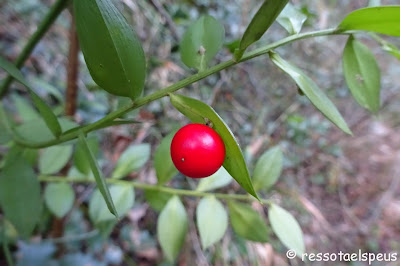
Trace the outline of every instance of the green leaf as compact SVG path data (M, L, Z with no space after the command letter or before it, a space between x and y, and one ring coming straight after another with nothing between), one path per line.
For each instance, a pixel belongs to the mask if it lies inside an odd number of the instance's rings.
M176 131L169 134L163 139L158 147L155 152L154 161L154 165L158 181L158 185L163 185L172 178L179 172L174 165L170 153L170 149L171 143Z
M282 208L272 203L268 211L268 216L273 230L280 240L287 248L295 251L297 255L301 257L301 256L305 251L303 236L300 226L291 214Z
M70 184L64 183L56 183L52 184L48 184L45 189L44 193L44 197L46 205L51 212L56 216L60 218L64 217L71 209L74 203L75 195L73 190Z
M400 36L400 6L382 6L378 7L371 7L359 9L352 12L339 24L338 29L343 31L356 30L360 30L371 31L384 34L396 36Z
M160 191L150 190L146 190L145 189L144 194L146 200L153 209L159 212L163 209L171 197L171 194Z
M378 112L380 105L380 70L375 58L371 51L367 47L352 36L350 36L344 49L342 65L345 78L348 86L353 96L361 106L373 112Z
M39 221L41 215L42 205L40 190L40 185L38 179L29 163L21 157L17 156L5 165L0 174L0 204L5 216L15 227L20 234L21 235L26 238L30 236L35 226Z
M134 190L131 186L123 185L111 185L110 188L110 193L115 205L115 207L120 217L123 217L133 207L134 203ZM115 220L115 217L110 213L104 200L99 190L97 188L93 193L90 200L89 205L89 214L91 219L93 223L98 224L102 222L111 220Z
M79 171L87 176L90 172L90 165L88 161L87 159L86 161L86 154L82 143L78 142L76 147L75 150L73 160L74 160L74 164ZM99 143L97 139L95 138L87 138L87 143L95 158L97 156L99 148Z
M235 233L244 238L252 241L261 242L268 242L268 229L264 221L258 212L257 212L248 205L231 201L228 205L230 214L230 220Z
M196 189L198 191L208 191L220 188L229 185L233 179L231 175L227 172L225 168L222 166L217 172L210 176L206 178L202 178L199 183Z
M12 136L13 134L8 116L5 111L3 106L1 102L0 103L0 144L4 144L12 140Z
M184 243L188 228L188 220L186 212L184 207L178 196L173 196L168 202L160 214L157 223L157 232L158 240L163 251L167 259L172 263L175 261Z
M394 45L390 43L386 42L385 43L382 47L383 50L389 53L393 56L400 60L400 50Z
M110 212L113 214L118 218L118 214L114 204L105 180L105 179L102 174L95 158L86 141L86 139L82 132L80 132L79 137L79 142L83 143L81 144L86 154L86 157L89 162L91 169L96 181L96 183L100 192L103 197Z
M265 152L259 159L256 164L253 176L253 180L255 189L257 191L261 189L266 189L270 187L275 184L281 174L283 161L283 155L281 149L278 147L274 147Z
M73 151L72 145L56 145L58 146L53 146L46 148L42 154L39 159L39 169L41 174L51 175L59 172L68 162L72 154L72 149Z
M318 110L326 116L329 120L346 133L351 135L352 134L345 121L335 106L317 85L306 75L300 69L281 58L277 53L270 52L270 58L279 68L292 77L292 78L305 95Z
M258 199L258 197L253 187L247 167L241 150L232 132L219 115L208 105L198 100L180 95L169 94L171 102L176 109L190 119L194 123L200 123L204 124L205 120L211 121L213 129L220 135L224 142L226 151L226 156L223 165L230 175L249 193Z
M118 160L115 168L112 175L112 178L122 178L132 172L139 170L149 160L150 156L150 144L140 144L138 145L131 145L123 152Z
M28 83L24 78L19 70L12 64L1 57L0 58L0 67L4 69L9 74L14 78L24 85L28 90L34 103L38 109L41 115L46 123L47 127L51 130L52 134L57 137L61 135L62 132L61 127L56 116L50 108L31 88Z
M197 224L198 228L203 249L206 249L215 243L221 240L225 233L227 229L228 223L228 216L224 207L220 201L213 196L201 198L196 210Z
M236 61L239 61L243 55L244 51L252 44L260 39L276 19L288 2L288 0L265 0L261 6L255 14L242 37L239 48L235 53L235 57Z
M16 94L14 94L11 96L18 113L20 117L23 121L27 121L31 120L40 119L40 117L39 115L24 98Z
M221 48L223 44L225 33L223 25L211 16L207 15L201 17L189 27L183 36L180 46L180 52L182 61L189 67L195 68L201 71L205 69L211 60Z
M277 22L288 31L289 34L297 34L300 32L303 25L307 18L307 16L299 10L295 8L292 4L288 3L277 18Z
M145 80L146 66L144 52L139 41L134 32L121 13L114 5L111 0L92 0L90 1L74 0L74 14L79 42L87 65L90 73L93 79L101 88L114 95L123 96L135 99L142 95Z

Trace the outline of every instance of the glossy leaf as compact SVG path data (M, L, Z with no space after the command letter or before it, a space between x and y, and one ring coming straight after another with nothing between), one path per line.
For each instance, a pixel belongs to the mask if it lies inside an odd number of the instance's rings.
M57 118L53 112L50 108L31 88L28 83L22 75L21 73L14 65L0 57L0 68L3 68L9 74L14 78L21 83L27 88L34 103L36 107L37 107L47 126L51 131L54 136L58 137L62 132L61 127Z
M203 249L206 249L215 243L221 240L225 233L227 229L228 223L228 216L226 211L222 203L213 196L212 196L202 198L198 204L196 211L197 225Z
M178 172L172 161L170 153L170 148L172 140L176 132L174 131L163 138L163 139L158 147L155 152L154 161L154 166L156 173L159 186L164 184L175 176Z
M53 214L59 218L63 217L70 211L72 207L74 202L75 196L74 192L70 184L66 183L56 183L52 184L48 184L45 189L44 194L45 203L48 208Z
M235 57L236 61L239 61L243 55L244 51L252 44L260 39L276 19L288 2L288 0L265 0L261 6L255 14L242 37L239 48L235 53Z
M33 107L22 97L16 94L14 94L13 96L12 94L12 99L17 110L19 116L24 122L37 119L41 119L39 115Z
M343 71L348 86L353 96L361 106L373 112L378 112L380 105L380 70L375 58L371 51L367 47L352 36L350 36L345 47L343 54Z
M224 187L228 185L232 182L233 178L232 177L226 170L223 166L217 171L217 172L210 176L206 178L202 178L199 183L196 189L198 191L208 191Z
M155 210L159 212L163 209L171 197L171 194L160 191L146 190L145 189L144 194L145 198L147 203Z
M123 152L118 160L115 168L112 175L113 178L122 178L132 172L139 170L149 160L150 156L150 144L140 144L138 145L131 145Z
M273 230L280 240L287 248L295 251L297 255L301 257L301 256L305 251L303 236L300 226L291 214L282 208L272 203L268 211L268 216Z
M127 214L129 210L133 207L134 203L134 191L133 187L124 185L111 185L110 188L110 194L113 199L114 204L117 211L120 217L122 217ZM98 189L93 192L89 204L89 214L92 221L96 224L106 221L115 220L115 217L110 213L104 200L99 190Z
M86 139L82 132L80 132L79 137L79 143L80 141L83 148L83 149L86 154L86 158L89 162L91 169L96 181L97 186L100 192L103 197L110 212L116 216L114 217L118 217L118 214L114 204L104 177L103 176L95 158L86 141Z
M75 167L82 173L86 175L90 174L90 166L89 162L86 158L86 154L82 143L78 142L75 149L73 158ZM96 157L99 149L99 143L97 139L95 138L87 138L87 143L94 156L95 157Z
M195 68L201 71L205 69L211 60L221 48L223 44L225 33L223 25L211 16L207 15L201 17L189 27L183 36L180 46L180 52L182 61L189 67Z
M356 30L360 30L371 31L394 36L400 36L400 6L380 6L378 7L371 7L359 9L352 12L339 24L338 29L343 31Z
M160 214L157 223L157 232L158 240L163 251L167 259L172 263L175 261L184 243L188 228L188 220L185 208L184 207L178 196L173 196L168 202Z
M15 227L21 236L25 238L29 237L37 223L38 223L41 215L42 205L39 182L32 168L28 162L20 156L16 156L13 160L8 161L0 173L0 204L6 219L10 221Z
M264 221L258 212L253 209L247 204L240 203L236 202L229 202L228 207L229 205L230 219L231 223L235 233L244 238L252 241L261 242L268 242L268 229Z
M134 32L121 13L114 5L111 0L92 0L90 1L74 0L74 12L78 37L81 48L90 73L93 79L101 88L114 95L123 96L135 99L142 95L145 78L146 66L144 53L140 43Z
M295 8L292 4L288 3L277 18L277 22L288 31L289 34L297 34L300 32L303 25L307 18L307 16L303 13Z
M208 105L198 100L184 96L170 94L170 98L171 102L175 108L187 117L194 123L200 123L204 124L206 119L212 123L212 128L220 135L224 142L226 151L226 156L223 165L228 172L247 192L257 198L257 195L253 187L247 167L241 150L232 132L219 115Z
M49 175L57 173L66 165L71 157L73 148L72 149L72 145L57 145L46 148L42 154L39 159L39 169L41 174Z
M281 149L278 147L274 147L265 152L259 159L256 164L253 176L253 181L256 192L261 189L267 189L274 185L278 179L281 174L283 162L283 155Z
M351 135L352 134L345 121L335 106L330 100L316 84L313 80L303 73L303 71L283 59L277 54L273 52L270 52L270 57L273 62L282 70L290 76L291 76L301 90L305 95L317 109L329 119L329 120L346 133Z

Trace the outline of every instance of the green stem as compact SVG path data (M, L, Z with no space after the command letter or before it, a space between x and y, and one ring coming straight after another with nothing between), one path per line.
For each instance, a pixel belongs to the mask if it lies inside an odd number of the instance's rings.
M91 124L82 127L81 130L85 133L90 132L115 119L131 111L176 91L196 82L220 71L242 62L249 60L253 58L267 53L271 50L289 43L299 40L312 37L342 34L349 34L345 32L340 32L336 29L329 29L325 30L304 33L290 36L268 45L247 53L237 62L233 59L221 63L204 71L198 73L188 77L168 87L146 96L135 101L129 105L110 113L103 118ZM30 148L42 148L58 144L77 138L79 131L77 130L60 136L59 138L44 142L36 143L30 143L19 138L14 140L21 145Z
M24 63L30 55L37 44L43 37L44 35L65 7L69 0L58 0L50 9L45 17L38 27L36 31L31 37L19 55L15 62L16 68L21 68ZM13 80L13 76L12 78L9 74L5 79L0 88L0 98L2 98L5 94L11 84Z
M191 190L177 189L155 185L147 184L139 182L129 181L116 179L106 178L106 182L110 184L115 184L119 185L130 186L140 189L145 190L156 191L170 194L175 195L188 196L197 197L214 196L221 199L230 200L256 201L257 199L247 194L234 194L214 193L206 192ZM93 179L84 179L71 177L49 176L45 176L41 175L43 176L39 176L39 181L44 182L82 183L93 183L96 181ZM270 204L272 201L265 199L261 199L260 202L264 204Z

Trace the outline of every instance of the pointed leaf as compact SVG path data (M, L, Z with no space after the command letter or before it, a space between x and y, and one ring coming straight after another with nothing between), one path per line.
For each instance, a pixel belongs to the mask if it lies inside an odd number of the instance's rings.
M223 25L211 16L207 15L201 17L189 27L183 36L180 46L181 60L189 67L195 68L201 71L205 69L211 60L221 48L223 44L225 33Z
M92 0L90 1L74 0L74 14L79 42L87 65L90 73L93 79L101 88L114 95L123 96L135 99L142 95L145 78L145 58L143 50L139 41L134 32L121 13L114 5L111 0Z
M45 174L49 175L54 174L60 171L68 162L72 154L72 145L56 145L45 149L39 159L39 169L41 174Z
M70 211L72 207L74 202L75 196L74 192L70 184L64 183L55 183L53 184L49 184L46 186L44 194L45 202L48 208L53 214L59 218L63 217Z
M353 96L361 106L373 112L378 112L380 105L380 70L375 58L371 51L367 47L352 36L350 36L345 47L343 54L343 71L348 86Z
M277 22L289 32L289 34L297 34L300 32L303 25L307 18L307 16L303 13L295 8L292 4L288 3L277 18Z
M394 36L400 36L400 6L381 6L377 7L371 7L359 9L352 12L342 21L338 27L338 29L343 31L356 30L360 30L371 31Z
M227 172L225 168L222 166L217 172L210 176L206 178L201 179L196 189L198 191L208 191L220 188L229 185L233 179L231 175Z
M277 53L270 52L270 57L275 64L282 70L292 77L292 78L297 84L301 90L305 95L317 109L323 113L329 120L346 133L351 135L352 134L345 121L335 106L323 92L315 83L315 82L303 73L300 69L281 58Z
M226 151L226 156L223 165L230 175L249 193L258 199L257 195L253 187L247 167L241 150L232 132L219 115L208 105L198 100L184 96L170 94L170 98L171 102L175 108L187 117L194 123L205 123L205 120L211 121L213 129L220 135L224 142Z
M158 147L155 152L154 161L154 168L155 168L158 181L158 185L163 185L172 178L179 172L174 165L170 153L170 149L171 143L176 131L169 133L166 137L165 136Z
M158 240L165 255L172 264L176 259L184 243L188 228L188 220L186 212L184 207L178 196L173 196L168 202L160 214L157 223L157 232Z
M224 207L220 201L213 196L201 198L196 210L197 224L203 249L206 249L215 243L221 240L225 233L228 225L228 216Z
M86 161L86 154L82 143L78 142L74 152L74 164L79 171L87 176L90 172L90 165L88 161L87 159ZM88 138L87 141L89 147L95 157L96 157L98 152L99 146L98 140L95 138Z
M289 249L294 250L298 256L302 257L301 256L305 251L303 236L300 226L291 214L282 208L272 203L268 211L268 215L272 228L274 232L285 246Z
M138 145L131 145L123 152L118 160L115 168L112 175L113 178L122 178L132 172L139 170L149 160L150 156L150 144L140 144Z
M265 152L259 159L256 164L253 176L253 181L256 191L269 188L275 184L281 174L283 161L283 155L281 149L278 147L274 147Z

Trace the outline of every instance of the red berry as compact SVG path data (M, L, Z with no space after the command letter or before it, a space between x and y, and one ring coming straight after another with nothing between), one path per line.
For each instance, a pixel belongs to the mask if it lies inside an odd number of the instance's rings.
M176 168L183 174L189 177L198 178L208 177L214 173L222 166L225 156L225 147L222 138L211 128L202 124L188 124L180 129L175 135L171 144L171 154L172 160Z

